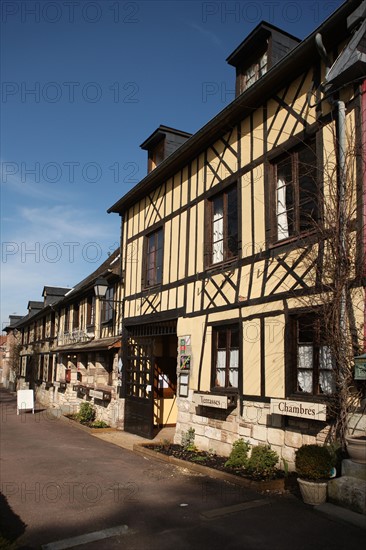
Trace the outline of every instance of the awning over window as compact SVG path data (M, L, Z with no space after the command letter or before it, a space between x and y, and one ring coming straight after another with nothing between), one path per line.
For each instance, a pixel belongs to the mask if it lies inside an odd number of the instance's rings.
M73 352L71 353L82 352L94 351L116 349L121 347L121 337L113 337L109 338L94 340L87 343L71 344L56 347L53 351L56 351L62 353Z

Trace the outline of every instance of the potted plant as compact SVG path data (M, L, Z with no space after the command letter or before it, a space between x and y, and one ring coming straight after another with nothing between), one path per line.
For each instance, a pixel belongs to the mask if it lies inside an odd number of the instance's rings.
M331 476L334 463L334 459L331 453L327 447L313 444L303 445L295 452L295 465L298 476L298 481L302 497L305 503L313 505L318 505L324 503L327 497L327 483Z
M357 435L354 433L361 418L365 415L366 407L366 399L365 397L362 403L363 407L360 417L358 421L354 427L351 434L350 434L345 437L346 443L346 447L349 457L352 461L357 463L366 464L366 435Z

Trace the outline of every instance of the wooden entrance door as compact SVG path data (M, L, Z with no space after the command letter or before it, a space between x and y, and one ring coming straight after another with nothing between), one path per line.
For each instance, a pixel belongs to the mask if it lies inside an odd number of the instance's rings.
M137 434L150 439L154 438L154 380L156 361L154 350L156 338L176 334L176 319L157 323L124 327L123 350L125 411L124 427L126 431Z
M154 362L153 351L154 338L144 337L135 337L131 336L128 340L124 364L125 364L125 430L129 432L137 434L147 438L153 438L153 369Z

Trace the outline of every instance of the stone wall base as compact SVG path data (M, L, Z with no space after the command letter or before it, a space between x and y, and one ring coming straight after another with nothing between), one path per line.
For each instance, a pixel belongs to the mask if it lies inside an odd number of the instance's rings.
M96 411L96 420L106 422L110 427L123 429L124 423L124 400L114 398L109 402L104 402L98 399L82 397L81 399L69 384L65 390L56 386L46 389L44 383L36 389L36 401L40 404L46 407L59 408L62 414L76 414L79 410L81 403L86 402L90 402L94 407Z
M174 442L181 444L182 434L190 428L195 428L195 443L198 448L205 451L212 450L223 456L229 456L233 442L242 437L252 445L268 445L279 455L279 467L293 471L295 467L295 451L303 444L324 444L329 428L324 422L310 421L299 418L285 417L270 414L270 404L261 402L244 402L243 411L241 415L239 405L231 411L197 406L192 401L193 391L191 390L188 398L178 398L178 417Z

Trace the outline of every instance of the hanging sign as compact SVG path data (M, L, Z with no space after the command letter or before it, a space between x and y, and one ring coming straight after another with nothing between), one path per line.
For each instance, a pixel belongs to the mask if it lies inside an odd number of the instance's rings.
M204 394L194 393L193 398L193 402L197 405L208 407L224 409L228 409L228 398L226 395Z

